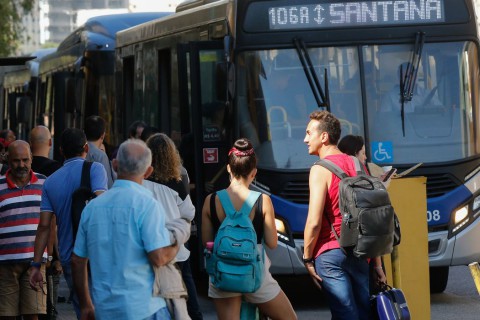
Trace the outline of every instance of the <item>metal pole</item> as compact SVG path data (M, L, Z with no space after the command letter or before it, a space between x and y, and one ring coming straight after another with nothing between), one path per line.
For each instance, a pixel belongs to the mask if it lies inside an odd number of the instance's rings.
M470 271L474 280L477 290L480 296L480 267L478 262L474 262L469 264Z

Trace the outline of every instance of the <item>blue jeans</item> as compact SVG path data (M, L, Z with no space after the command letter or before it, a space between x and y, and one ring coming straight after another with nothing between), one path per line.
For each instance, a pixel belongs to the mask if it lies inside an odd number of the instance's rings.
M370 319L369 278L369 267L367 261L356 257L351 254L346 254L340 249L335 249L324 252L316 258L315 263L316 273L324 280L321 284L329 305L332 315L332 320L353 320L357 319L366 320Z
M80 309L79 300L77 295L74 289L71 265L70 263L68 264L62 264L63 274L70 292L73 307L77 317L77 319L80 319L81 312Z
M171 317L167 307L165 307L160 309L156 312L156 313L149 317L143 320L171 320Z

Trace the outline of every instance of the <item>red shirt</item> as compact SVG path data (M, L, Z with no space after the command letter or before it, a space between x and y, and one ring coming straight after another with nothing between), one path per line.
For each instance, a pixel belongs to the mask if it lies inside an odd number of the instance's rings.
M340 230L342 219L339 207L339 188L340 178L332 173L332 178L330 186L327 192L324 208L321 231L314 249L314 254L315 258L324 252L332 249L341 248L332 231L329 221L332 223L338 235L340 235ZM338 154L324 157L339 166L348 176L356 176L355 164L350 155L342 154Z

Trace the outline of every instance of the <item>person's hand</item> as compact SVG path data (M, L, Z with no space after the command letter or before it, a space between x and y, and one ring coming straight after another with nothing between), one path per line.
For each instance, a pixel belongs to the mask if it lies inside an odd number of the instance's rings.
M81 309L81 315L80 319L83 320L95 320L95 310L93 305L89 305Z
M51 266L55 275L61 275L63 273L63 269L61 264L59 260L56 260L52 262L52 266Z
M41 290L41 289L43 286L43 276L39 268L34 267L30 267L29 271L30 269L29 283L32 289L36 291Z
M377 278L376 280L377 284L381 285L382 283L386 283L386 276L384 272L382 267L380 266L379 266L374 267L374 268Z
M308 262L304 264L315 285L317 288L321 290L322 289L321 284L322 280L323 281L319 275L317 273L315 269L315 265L314 262Z

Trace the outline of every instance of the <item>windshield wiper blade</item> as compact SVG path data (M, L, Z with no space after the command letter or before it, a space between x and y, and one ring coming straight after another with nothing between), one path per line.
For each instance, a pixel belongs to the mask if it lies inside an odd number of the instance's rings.
M325 94L316 73L305 43L300 39L294 37L294 43L300 60L309 84L312 90L312 92L319 108L324 107L330 112L330 104L329 99L328 84L327 69L325 69Z
M404 106L405 102L412 100L418 72L420 62L424 44L425 40L425 32L417 32L415 40L414 49L412 52L411 58L406 67L405 74L403 71L403 66L400 66L400 90L401 108L401 112L402 128L403 136L405 136L405 113Z

